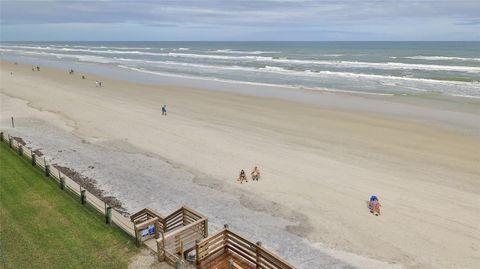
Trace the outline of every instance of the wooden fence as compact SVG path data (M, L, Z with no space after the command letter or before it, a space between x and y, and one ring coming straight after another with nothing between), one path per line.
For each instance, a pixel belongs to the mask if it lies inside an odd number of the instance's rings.
M0 142L7 142L12 149L17 151L19 155L31 160L32 165L41 169L49 177L59 184L60 188L78 195L82 204L88 204L102 214L104 214L107 224L113 223L135 238L138 245L149 239L155 238L159 260L164 260L173 266L178 261L183 259L184 254L194 249L196 253L196 264L198 268L205 269L211 268L222 269L244 269L249 268L272 269L295 269L290 264L264 248L260 242L254 243L229 230L226 224L224 229L209 237L208 236L208 218L192 209L184 206L165 217L151 208L146 208L132 215L128 218L94 195L39 156L5 132L0 132ZM146 229L148 234L144 235Z
M71 192L79 197L82 204L88 204L102 214L105 215L105 219L107 224L113 223L130 235L135 237L134 223L103 201L98 198L73 180L57 169L43 158L37 155L31 150L24 146L11 136L4 132L0 132L0 142L7 142L12 149L18 152L19 155L24 157L31 161L31 164L39 168L44 172L46 176L58 183L60 188Z

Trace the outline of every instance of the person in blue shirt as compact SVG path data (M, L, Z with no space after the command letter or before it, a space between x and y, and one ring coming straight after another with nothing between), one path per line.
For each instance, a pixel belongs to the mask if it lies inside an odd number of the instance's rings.
M369 208L370 208L370 212L376 216L380 215L380 207L381 205L377 197L377 196L374 195L370 197Z

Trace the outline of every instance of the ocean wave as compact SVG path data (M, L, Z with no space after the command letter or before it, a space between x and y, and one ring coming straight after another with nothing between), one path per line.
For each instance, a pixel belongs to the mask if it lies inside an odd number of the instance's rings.
M211 54L204 54L182 53L177 53L172 52L163 54L161 55L166 56L185 58L209 59L228 60L239 60L260 61L269 61L273 59L272 57L256 56L244 56L246 55L238 56L217 55Z
M437 61L435 60L442 61L454 60L463 61L480 61L480 58L471 58L461 57L441 56L423 56L419 55L421 56L412 56L404 57L402 58L411 59L420 60L424 60ZM391 58L395 58L394 57L391 57ZM399 57L395 57L396 58L398 58Z
M216 53L233 54L243 54L252 55L267 54L280 53L277 51L244 51L228 49L221 49L217 50L211 51Z
M454 71L461 72L480 73L480 67L464 66L439 65L423 64L415 64L392 62L379 63L377 62L367 62L345 61L332 61L310 60L282 59L272 59L273 62L293 63L302 64L309 64L318 65L333 66L347 68L369 68L389 70L396 70L400 69L407 70L415 70L438 71Z
M70 48L77 48L96 49L126 49L124 50L131 49L150 50L153 48L145 47L127 47L109 46L95 46L77 45L53 45L51 44L46 47ZM157 49L161 49L163 48L159 48Z
M256 82L233 80L225 79L214 77L205 77L189 75L174 74L166 72L162 72L146 70L141 68L129 67L130 66L119 65L118 67L126 69L143 73L156 75L163 76L178 77L180 78L195 79L211 81L218 81L228 83L242 84L249 85L267 87L277 87L293 89L311 90L318 91L328 92L343 93L353 94L368 95L393 96L394 94L389 93L385 93L365 91L356 91L336 89L321 87L305 87L300 85L282 84L265 83L261 82Z
M397 69L418 70L437 71L448 71L467 72L480 73L480 67L462 66L436 65L413 64L405 63L388 62L384 63L366 62L342 61L307 60L280 58L262 56L230 56L203 54L179 53L169 53L167 54L174 57L193 58L218 59L227 60L243 60L267 62L271 62L292 64L315 65L334 66L348 68L370 68L394 70Z
M147 64L159 66L166 65L186 66L201 69L234 70L234 71L274 73L292 76L315 77L322 77L333 76L349 78L361 78L382 81L413 81L431 83L447 84L452 85L475 86L480 85L480 83L456 81L440 80L425 78L419 78L396 76L371 74L348 72L317 70L308 69L306 70L296 70L288 69L283 67L266 65L265 67L250 67L231 65L215 65L192 63L169 61L157 61L136 59L118 58L111 58L99 56L87 55L63 54L40 52L25 51L24 53L28 54L48 56L53 56L59 58L73 58L82 61L100 63L110 63L125 64L129 62L134 62L140 64Z
M410 81L448 85L474 86L480 89L480 83L464 82L453 81L439 80L424 78L404 77L399 76L383 75L370 74L360 73L347 72L327 71L319 71L311 70L299 71L287 69L281 67L271 66L267 66L264 68L260 68L259 71L264 71L281 74L288 75L306 76L311 77L333 76L349 78L358 78L373 79L379 81Z
M100 56L88 55L63 54L53 53L40 52L28 51L24 51L25 54L30 55L31 55L52 56L61 59L65 58L78 59L76 60L87 62L102 63L106 64L111 63L119 63L113 58L109 58Z
M75 52L83 52L97 54L124 54L150 56L170 57L181 58L207 59L220 60L245 61L265 62L291 64L308 65L315 65L330 66L342 68L365 68L389 70L414 70L437 71L448 71L474 73L480 73L480 67L472 66L435 65L429 64L417 64L393 62L385 62L381 63L377 62L338 61L293 59L264 56L242 55L235 56L231 55L200 54L190 53L170 52L166 53L160 52L148 52L135 50L125 51L113 50L109 49L103 50L81 49L77 48L73 49L69 48L31 47L36 50L49 50ZM22 46L19 48L26 48L28 47Z
M8 48L29 49L36 50L59 51L75 51L80 52L103 53L127 53L127 54L132 52L135 54L144 53L148 53L150 52L134 51L117 51L117 49L127 50L131 49L144 50L151 50L151 48L143 48L137 47L139 48L129 47L111 47L101 46L97 47L91 46L62 46L58 45L38 46L33 46L11 45L6 46L1 44L0 47ZM159 50L163 50L163 48L158 48ZM103 50L97 50L101 48Z
M387 83L386 81L411 81L427 83L434 83L446 85L480 86L478 83L454 81L438 80L434 79L422 78L405 77L385 75L380 75L360 73L328 71L304 70L305 71L297 70L293 70L277 66L253 67L236 66L216 65L189 63L166 61L149 61L141 60L121 59L117 59L124 62L129 62L148 63L157 66L168 65L192 67L194 68L205 69L227 70L242 71L256 73L260 72L286 75L290 76L317 77L327 77L332 76L350 78L350 79L359 78L381 81Z

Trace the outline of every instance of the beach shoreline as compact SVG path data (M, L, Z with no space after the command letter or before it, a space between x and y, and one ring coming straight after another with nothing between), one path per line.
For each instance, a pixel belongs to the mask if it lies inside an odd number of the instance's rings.
M443 115L450 115L447 121L426 123L428 117L416 118L407 113L403 119L394 113L381 114L354 108L348 110L261 96L254 97L238 93L201 90L181 87L146 85L87 74L87 80L81 80L78 74L71 76L64 70L44 68L39 72L31 72L29 66L1 61L2 129L8 128L10 115L32 124L14 129L32 140L48 132L41 126L47 123L94 146L113 149L121 153L141 154L173 164L194 184L224 191L240 198L242 206L281 219L295 211L301 214L279 226L324 247L354 253L410 268L453 268L454 264L472 269L478 263L479 231L474 225L480 220L475 214L479 200L479 154L475 150L480 144L475 103L465 111L447 111L439 116L440 109L431 111L429 116L444 119ZM242 186L235 184L236 173L242 168L249 170L254 165L261 165L263 178L256 186L251 183ZM378 192L385 203L385 215L377 219L369 215L364 203L373 192ZM361 97L345 95L314 93L328 100L346 99L346 104L366 101L366 107L373 105ZM115 181L103 179L101 174L99 183L111 191L118 192L120 198L129 199L125 185L114 187ZM151 194L128 203L133 210L159 198ZM259 235L272 224L263 222L261 232L243 228L246 233ZM441 247L446 241L457 246L453 254ZM293 259L287 247L277 246L278 253ZM169 116L163 118L159 112L163 103L169 106ZM442 127L459 119L464 121L452 128ZM97 88L93 82L98 79L104 82L105 87ZM339 215L333 204L350 213ZM178 176L171 174L162 183L167 184ZM361 268L378 268L379 264L368 263ZM413 106L401 102L400 110ZM42 118L43 122L34 122L34 118ZM257 206L264 200L268 206ZM68 158L58 153L57 159ZM298 265L302 257L294 257ZM372 233L371 228L377 229L379 233ZM69 136L56 134L51 137Z
M364 92L345 91L323 88L310 89L301 87L285 87L278 85L273 85L258 84L239 81L228 81L205 78L186 77L181 75L138 72L106 65L79 62L73 64L77 72L89 74L100 77L145 85L167 87L167 88L216 91L258 97L274 98L297 103L313 104L326 109L336 109L354 112L364 112L399 117L405 120L411 120L439 125L443 127L453 128L458 131L476 134L480 134L480 126L477 121L480 113L480 99L472 98L449 96L433 93L417 94L413 95L407 94L379 94ZM43 59L23 57L7 57L8 60L0 60L8 63L19 62L33 66L40 65L56 69L70 70L72 63L59 62Z

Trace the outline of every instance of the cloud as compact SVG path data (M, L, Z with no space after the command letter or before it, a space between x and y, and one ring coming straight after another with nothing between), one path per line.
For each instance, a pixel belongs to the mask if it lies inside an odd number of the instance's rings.
M405 31L409 27L416 28L426 22L430 25L435 21L442 25L447 22L458 28L476 25L480 18L480 0L366 0L308 1L296 0L260 0L256 1L244 0L189 0L185 1L121 0L99 1L51 0L39 1L0 1L0 23L2 27L46 25L91 24L134 24L145 27L205 29L243 28L245 33L249 32L268 31L301 30L305 32L307 28L320 28L324 31L350 32L349 27L357 29L359 25L363 27L358 33L369 33L380 26L389 26L393 29L398 29L402 24ZM431 29L437 32L442 29ZM342 36L348 36L347 32Z

